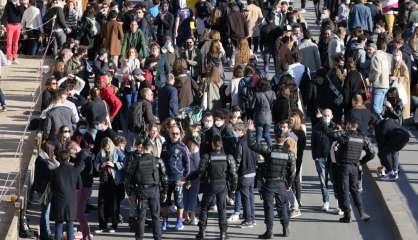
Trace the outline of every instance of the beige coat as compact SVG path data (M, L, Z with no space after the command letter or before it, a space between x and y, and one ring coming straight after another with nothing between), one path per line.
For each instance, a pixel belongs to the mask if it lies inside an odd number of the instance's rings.
M252 37L257 26L262 20L263 19L263 15L261 9L261 8L254 4L251 4L246 7L247 12L246 17L248 28L248 37Z
M114 56L118 56L120 55L122 42L124 36L121 24L115 20L112 20L107 22L104 26L102 30L103 45L108 51L109 55Z

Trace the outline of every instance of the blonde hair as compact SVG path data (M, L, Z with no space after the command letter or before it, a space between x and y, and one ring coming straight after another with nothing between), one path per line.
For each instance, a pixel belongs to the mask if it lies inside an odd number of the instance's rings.
M251 56L251 51L249 47L248 41L246 38L242 38L239 43L238 49L236 57L236 63L234 64L246 64L248 63Z
M106 154L105 150L104 150L106 146L109 146L110 150L109 153L110 153L108 157L109 157L108 161L112 161L114 160L113 157L116 150L116 148L113 142L110 138L106 137L102 140L101 144L100 153L103 161L103 157L107 156L106 155Z

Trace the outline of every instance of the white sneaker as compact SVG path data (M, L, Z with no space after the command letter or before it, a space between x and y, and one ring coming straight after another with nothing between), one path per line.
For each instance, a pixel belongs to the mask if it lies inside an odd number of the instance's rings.
M337 208L337 212L336 210L337 215L342 216L344 215L344 212L339 208Z
M15 65L19 64L19 61L16 59L12 61L12 64L16 64Z
M230 223L239 223L240 219L239 220L239 215L235 214L233 214L228 218L227 222Z
M298 217L302 215L300 210L298 209L296 209L292 211L290 215L291 220L292 219Z
M301 13L305 13L306 11L304 8L300 9L299 13L300 12Z
M109 233L115 233L115 229L111 228L110 228L106 231Z
M94 231L95 233L96 234L100 234L104 232L104 230L102 229L98 229Z
M197 218L195 218L191 221L191 225L196 226L198 225L199 221Z
M11 65L13 63L9 60L7 60L6 63L6 65Z
M217 212L218 210L216 205L215 205L208 210L212 212Z
M325 202L322 207L321 209L324 211L328 212L329 210L329 202Z

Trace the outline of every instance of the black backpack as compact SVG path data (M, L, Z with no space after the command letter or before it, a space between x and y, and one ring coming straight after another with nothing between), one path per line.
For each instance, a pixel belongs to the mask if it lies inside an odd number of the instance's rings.
M136 173L140 173L136 175L136 182L142 185L155 185L159 183L159 175L157 167L156 158L151 156L145 156L149 159L142 159L138 161L137 166Z
M314 86L312 85L314 84L311 79L311 78L308 73L308 69L305 65L305 70L302 77L299 87L300 90L303 103L305 105L309 104L312 99L312 94Z
M140 133L145 133L145 121L144 116L145 106L145 102L143 101L139 101L130 107L128 113L128 127L131 132L142 134Z

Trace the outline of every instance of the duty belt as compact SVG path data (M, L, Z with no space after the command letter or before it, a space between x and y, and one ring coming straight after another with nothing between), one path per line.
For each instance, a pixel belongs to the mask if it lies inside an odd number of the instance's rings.
M275 181L280 180L281 181L285 180L285 177L281 176L283 177L270 178L266 178L266 181Z

